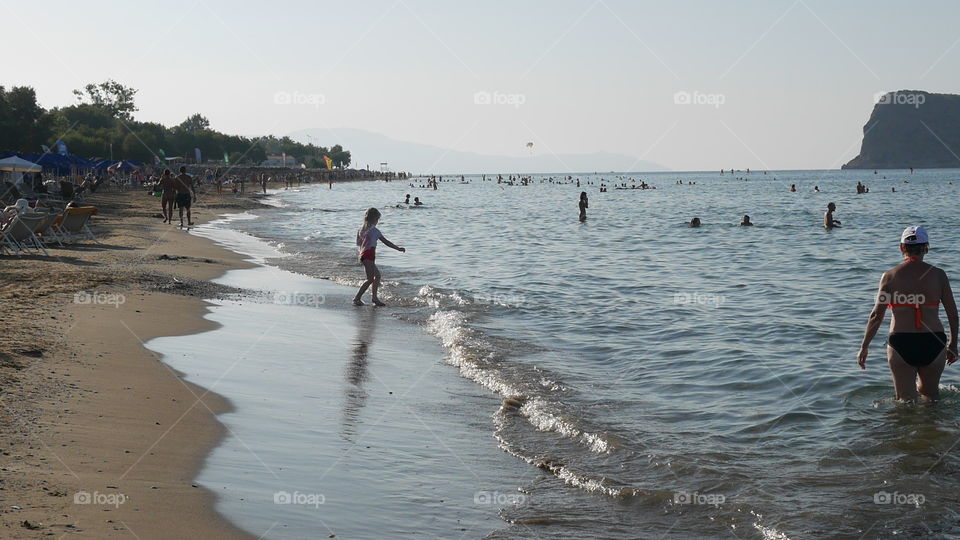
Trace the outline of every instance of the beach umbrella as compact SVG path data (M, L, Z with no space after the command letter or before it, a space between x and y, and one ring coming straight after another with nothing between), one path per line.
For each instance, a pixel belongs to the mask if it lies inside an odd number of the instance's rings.
M15 172L29 172L34 173L42 171L42 167L39 165L16 156L13 156L0 160L0 171Z

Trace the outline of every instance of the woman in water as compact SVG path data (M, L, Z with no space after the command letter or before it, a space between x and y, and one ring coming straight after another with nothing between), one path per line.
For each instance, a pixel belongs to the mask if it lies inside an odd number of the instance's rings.
M695 217L693 218L692 218L689 224L689 227L693 228L697 228L701 226L701 220L699 217Z
M945 364L953 364L957 358L958 313L948 278L943 270L922 261L928 250L928 234L922 226L913 226L905 229L901 236L900 249L905 261L882 274L876 303L869 317L858 357L858 365L865 370L869 346L883 321L887 307L893 312L888 339L887 357L894 381L896 398L900 400L915 401L920 393L929 400L936 400L939 395L939 383ZM950 328L950 336L948 340L938 314L942 303Z
M354 305L359 306L364 305L361 299L368 287L372 286L372 303L378 306L386 305L378 299L378 290L381 279L381 273L375 263L375 258L377 242L381 241L389 247L404 253L406 248L399 247L387 240L376 226L382 214L375 208L370 208L365 212L363 224L357 233L356 242L359 253L359 261L365 268L366 280L360 287L353 301Z
M586 210L588 207L588 198L586 192L581 192L579 202L579 219L582 223L587 219Z
M740 226L752 226L755 224L751 222L749 215L744 215L740 224Z

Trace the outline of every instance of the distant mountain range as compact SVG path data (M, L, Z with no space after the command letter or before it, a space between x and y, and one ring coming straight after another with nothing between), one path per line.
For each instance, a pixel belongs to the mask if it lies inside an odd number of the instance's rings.
M878 95L871 115L863 129L864 133L860 154L842 167L846 169L960 168L960 95L946 94L936 94L914 90L901 90Z
M340 128L299 130L288 134L290 138L302 143L314 142L324 146L339 144L352 153L351 168L364 168L368 165L373 170L379 170L381 162L387 162L390 170L410 172L416 174L483 174L538 173L553 172L557 173L622 172L650 172L668 170L663 166L626 155L601 152L590 154L550 154L535 148L530 156L499 156L460 151L430 145L392 139L384 135L357 129Z

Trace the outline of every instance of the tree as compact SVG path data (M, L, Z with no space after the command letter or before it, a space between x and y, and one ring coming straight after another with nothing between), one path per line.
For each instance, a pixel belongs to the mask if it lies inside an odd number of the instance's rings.
M123 85L111 79L97 85L87 84L82 90L76 89L72 91L81 104L85 103L108 111L112 117L128 120L132 119L132 113L138 111L134 101L134 97L138 90Z
M193 132L201 130L210 130L210 123L208 119L200 114L196 113L189 117L178 126L182 130L189 132Z
M46 118L44 109L37 103L35 90L31 87L12 87L9 91L0 85L0 149L8 149L39 151L41 144L46 144L51 129L52 121Z

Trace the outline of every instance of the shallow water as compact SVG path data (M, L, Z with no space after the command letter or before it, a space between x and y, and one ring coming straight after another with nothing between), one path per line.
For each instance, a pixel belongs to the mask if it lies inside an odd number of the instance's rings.
M944 373L942 402L933 407L895 404L881 338L875 339L866 373L857 370L855 356L881 271L897 263L899 233L908 224L925 224L931 233L930 261L954 277L958 259L958 217L953 207L960 170L916 172L800 171L762 174L666 173L636 175L659 189L597 191L601 177L610 185L616 175L575 175L585 186L550 183L550 175L536 176L530 186L507 186L469 176L470 183L443 182L439 190L411 188L401 181L306 187L277 195L280 208L259 211L229 225L270 241L291 256L272 262L290 270L355 286L362 277L352 242L364 208L377 205L384 214L379 228L390 240L409 249L404 255L381 246L377 253L391 314L439 338L447 365L494 397L514 397L509 406L482 411L490 420L479 426L487 440L536 472L515 486L525 496L501 507L505 527L490 533L490 538L607 538L721 536L772 538L939 536L960 534L957 507L960 393L951 367ZM844 228L824 232L821 215L830 200ZM577 221L577 198L582 189L591 197L587 223ZM394 207L407 192L424 200L422 208ZM873 192L858 196L853 187L861 179ZM700 230L685 227L693 215L704 220ZM748 213L757 226L735 226Z

